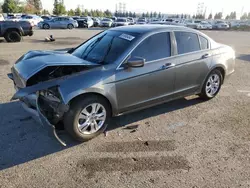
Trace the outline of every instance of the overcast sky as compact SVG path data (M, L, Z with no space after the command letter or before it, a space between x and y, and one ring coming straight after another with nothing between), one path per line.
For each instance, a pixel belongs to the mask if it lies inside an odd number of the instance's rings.
M204 2L204 7L207 7L207 13L214 12L212 13L223 11L224 15L232 11L237 11L237 14L240 15L243 8L243 12L250 12L250 0L202 0L204 1L196 0L174 0L170 1L162 0L108 0L84 0L86 1L78 0L64 0L65 5L67 9L75 9L79 5L83 5L87 9L99 9L103 10L108 9L115 12L115 4L121 2L126 3L126 7L127 11L134 11L138 12L149 11L155 11L165 13L183 13L192 14L196 13L198 3ZM43 6L45 9L52 10L53 8L53 4L54 0L42 0Z

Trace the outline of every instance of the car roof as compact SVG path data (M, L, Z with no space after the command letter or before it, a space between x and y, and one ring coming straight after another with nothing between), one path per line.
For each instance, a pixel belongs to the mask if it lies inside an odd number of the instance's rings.
M187 31L199 33L199 32L193 29L182 26L170 25L164 25L156 24L150 25L144 24L146 25L141 25L125 26L112 28L111 30L116 31L130 32L135 33L139 33L144 34L153 32L168 31L172 31L176 30L181 31Z

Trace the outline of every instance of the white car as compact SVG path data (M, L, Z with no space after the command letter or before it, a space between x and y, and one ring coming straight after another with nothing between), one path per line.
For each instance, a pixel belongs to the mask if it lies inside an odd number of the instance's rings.
M223 21L217 21L213 24L212 28L215 29L229 29L230 28L228 24Z
M44 20L42 18L36 15L26 15L22 17L22 20L25 20L30 22L33 26L37 26L39 22L42 22Z
M128 26L130 24L128 20L126 19L128 18L119 18L115 21L114 25L115 27L120 26Z
M186 26L194 29L197 29L199 24L200 24L201 21L197 20L194 20L190 19L191 20L186 20L185 19L184 24L186 24Z
M212 25L209 23L205 21L202 21L198 24L197 29L201 29L202 31L202 29L207 30L211 30L212 29Z
M79 19L85 19L86 20L87 28L89 28L93 26L94 26L94 22L93 19L88 16L86 17L82 17Z
M111 27L113 23L113 20L108 18L105 18L101 20L100 25L102 27Z

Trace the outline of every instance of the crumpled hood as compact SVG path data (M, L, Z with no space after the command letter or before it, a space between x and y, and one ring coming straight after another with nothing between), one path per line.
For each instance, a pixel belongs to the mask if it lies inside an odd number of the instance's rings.
M48 66L55 66L76 65L95 66L99 65L84 60L82 59L67 53L58 51L30 51L17 60L13 67L15 72L16 72L21 76L23 80L27 81L28 77L29 78L41 70Z

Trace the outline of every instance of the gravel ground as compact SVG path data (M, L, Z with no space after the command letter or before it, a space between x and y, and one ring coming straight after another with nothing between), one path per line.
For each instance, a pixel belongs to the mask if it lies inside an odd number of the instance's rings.
M75 142L61 130L60 135L68 143L68 147L63 147L52 137L48 137L48 132L25 112L22 109L18 102L8 102L14 92L13 86L6 76L14 62L24 53L29 50L42 49L66 49L77 45L91 36L99 32L98 30L54 30L44 31L36 30L33 37L25 37L23 42L14 44L0 42L0 141L0 187L39 187L68 187L101 187L105 188L112 187L140 187L144 188L151 187L163 188L172 187L190 188L207 187L219 188L228 187L250 187L250 73L250 33L242 32L209 31L205 33L217 41L234 47L237 53L236 71L223 86L218 96L212 100L205 102L194 96L157 106L146 110L115 118L106 135L101 135L91 141L81 144ZM44 38L52 33L57 40L53 43L43 43ZM124 127L133 125L137 128L135 132Z

